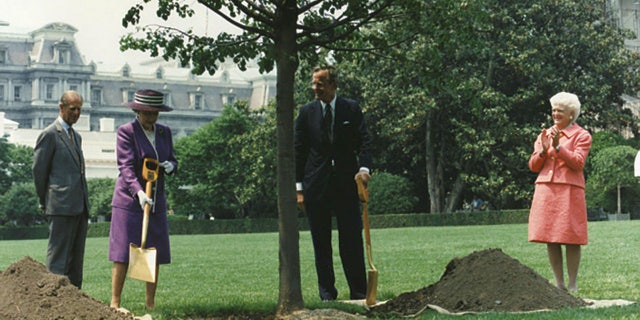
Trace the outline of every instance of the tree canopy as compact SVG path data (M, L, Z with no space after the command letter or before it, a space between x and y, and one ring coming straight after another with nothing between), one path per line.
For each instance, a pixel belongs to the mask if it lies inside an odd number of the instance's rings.
M217 70L218 64L230 58L243 70L250 60L256 59L261 71L269 71L277 67L277 164L278 206L280 237L280 277L278 314L287 314L304 306L300 286L298 230L297 232L297 211L295 195L295 170L293 136L294 80L300 57L316 55L318 48L330 46L336 41L349 39L363 26L375 20L394 0L316 0L306 1L286 0L282 1L268 0L247 1L239 0L198 0L197 2L242 31L240 34L220 33L215 37L197 35L191 30L186 30L154 24L142 26L137 34L131 34L121 39L121 48L149 52L152 57L161 56L166 60L177 59L185 66L190 65L197 74L208 72L212 74ZM170 15L175 14L182 18L190 18L194 12L188 5L179 0L158 0L157 17L167 20ZM144 6L153 0L144 0L128 10L122 21L124 27L139 25Z
M362 46L380 44L378 37L368 35L384 35L387 41L396 45L380 51L375 56L359 52L348 52L336 55L336 60L353 78L350 83L362 84L352 94L361 96L379 148L375 154L382 156L377 164L390 172L407 175L428 197L430 212L453 211L466 201L478 196L489 201L496 208L525 208L531 197L533 176L525 166L536 136L543 126L551 126L549 97L560 91L576 92L583 104L579 124L592 131L600 130L637 132L631 111L623 107L622 94L638 92L639 56L624 47L623 32L607 22L604 2L548 1L521 1L515 2L493 1L408 1L396 3L391 12L398 18L379 23L363 32Z

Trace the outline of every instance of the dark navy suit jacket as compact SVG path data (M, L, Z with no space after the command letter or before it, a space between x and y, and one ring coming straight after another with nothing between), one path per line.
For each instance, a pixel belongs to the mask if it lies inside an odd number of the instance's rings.
M361 109L356 101L344 98L336 97L333 136L333 142L326 139L322 127L323 115L321 102L317 100L302 107L296 120L295 127L296 182L302 182L305 201L307 203L320 201L327 188L339 188L341 193L357 199L357 191L354 177L360 167L371 168L371 154L370 147L371 141ZM332 172L335 185L328 186Z

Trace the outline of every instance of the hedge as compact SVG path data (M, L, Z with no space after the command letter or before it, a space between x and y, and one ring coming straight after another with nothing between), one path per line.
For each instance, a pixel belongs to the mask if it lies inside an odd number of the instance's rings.
M449 213L429 214L396 214L370 215L371 228L392 228L430 226L481 225L527 223L529 209L521 210L491 211L469 211ZM207 234L278 232L278 223L277 219L197 220L187 220L177 217L169 217L169 230L172 235L185 234ZM28 227L0 227L0 240L39 239L46 239L48 235L48 227L43 225ZM110 224L106 222L88 224L88 237L108 237ZM299 219L299 230L308 230L307 219L303 217Z

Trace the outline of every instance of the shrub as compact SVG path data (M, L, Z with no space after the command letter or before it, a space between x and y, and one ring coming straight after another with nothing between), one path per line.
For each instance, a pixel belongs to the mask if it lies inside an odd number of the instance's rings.
M372 178L369 184L369 201L368 206L370 214L393 213L406 213L413 212L418 202L418 198L413 193L413 189L409 180L404 177L383 172L372 174Z
M115 179L109 178L95 178L87 180L89 196L89 214L90 218L94 219L101 215L105 216L107 220L110 220L111 212L111 204L115 182Z
M1 196L0 204L2 204L1 210L4 214L3 218L9 223L19 226L28 226L41 223L44 219L42 214L38 208L38 200L33 182L26 182L12 185L6 193Z

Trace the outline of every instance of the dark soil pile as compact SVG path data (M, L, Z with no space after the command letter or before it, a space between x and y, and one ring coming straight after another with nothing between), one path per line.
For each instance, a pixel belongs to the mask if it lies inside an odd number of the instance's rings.
M456 258L450 261L441 279L436 283L413 292L404 293L382 305L371 308L371 314L379 316L386 314L408 316L421 312L428 305L435 305L443 308L450 312L520 312L538 310L586 306L586 302L550 284L548 280L542 277L530 268L505 254L499 249L490 249L481 251L477 251L463 258Z
M29 257L25 257L9 266L0 276L0 319L11 319L32 320L52 319L63 320L67 319L104 320L132 320L133 317L116 311L105 304L89 296L69 282L67 277L53 274L42 264Z

